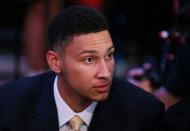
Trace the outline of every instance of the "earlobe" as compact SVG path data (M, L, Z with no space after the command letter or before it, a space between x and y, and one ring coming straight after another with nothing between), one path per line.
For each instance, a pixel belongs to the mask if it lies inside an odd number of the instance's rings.
M60 58L59 58L57 53L53 51L48 51L46 55L47 60L48 64L52 71L53 71L57 74L60 74L62 70L61 69L61 62Z

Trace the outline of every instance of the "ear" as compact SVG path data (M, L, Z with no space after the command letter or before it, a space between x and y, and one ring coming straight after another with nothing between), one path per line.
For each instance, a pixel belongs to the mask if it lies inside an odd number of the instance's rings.
M57 74L60 74L62 72L61 63L61 59L56 52L52 51L48 51L46 55L46 57L48 64L52 71L53 71Z

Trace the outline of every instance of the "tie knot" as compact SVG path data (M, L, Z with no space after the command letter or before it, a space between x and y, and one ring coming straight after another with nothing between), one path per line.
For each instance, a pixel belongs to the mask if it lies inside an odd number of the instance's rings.
M75 131L80 131L80 127L82 126L83 122L83 120L77 115L75 115L69 122L70 128Z

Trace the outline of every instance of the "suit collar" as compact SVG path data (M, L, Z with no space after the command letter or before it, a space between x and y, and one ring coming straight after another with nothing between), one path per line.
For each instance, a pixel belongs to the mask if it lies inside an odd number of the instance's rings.
M73 111L61 97L61 95L59 93L57 83L57 78L56 76L54 83L54 93L55 101L57 109L58 114L59 126L60 127L67 123L70 119L76 115L79 115L82 119L87 125L88 126L89 126L94 110L97 104L97 102L94 102L81 112L77 113Z
M55 77L55 75L51 75L53 74L50 75L45 79L42 85L43 86L45 86L36 109L35 112L34 122L32 126L33 127L32 130L39 131L45 130L48 131L57 131L59 130L58 126L58 122L57 113L56 107L53 94L53 84Z
M108 100L101 102L99 102L97 106L93 115L91 123L89 128L88 131L113 131L120 130L121 118L122 118L119 114L119 113L116 108L113 108L109 100L108 98Z

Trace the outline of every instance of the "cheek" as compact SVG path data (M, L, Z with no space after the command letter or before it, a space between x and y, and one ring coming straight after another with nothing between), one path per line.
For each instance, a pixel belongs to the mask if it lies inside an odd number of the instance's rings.
M70 83L74 89L78 91L76 92L80 92L80 94L84 94L82 95L87 96L87 94L93 94L93 90L91 93L91 88L93 85L94 78L92 74L93 74L92 71L94 69L90 70L84 70L81 68L73 70L72 71L67 78L72 80L70 80Z
M71 71L67 72L70 74L68 74L71 78L79 83L85 84L83 83L88 83L88 79L90 82L90 79L92 79L95 73L95 70L91 68L78 64L77 66L70 66L69 69Z

